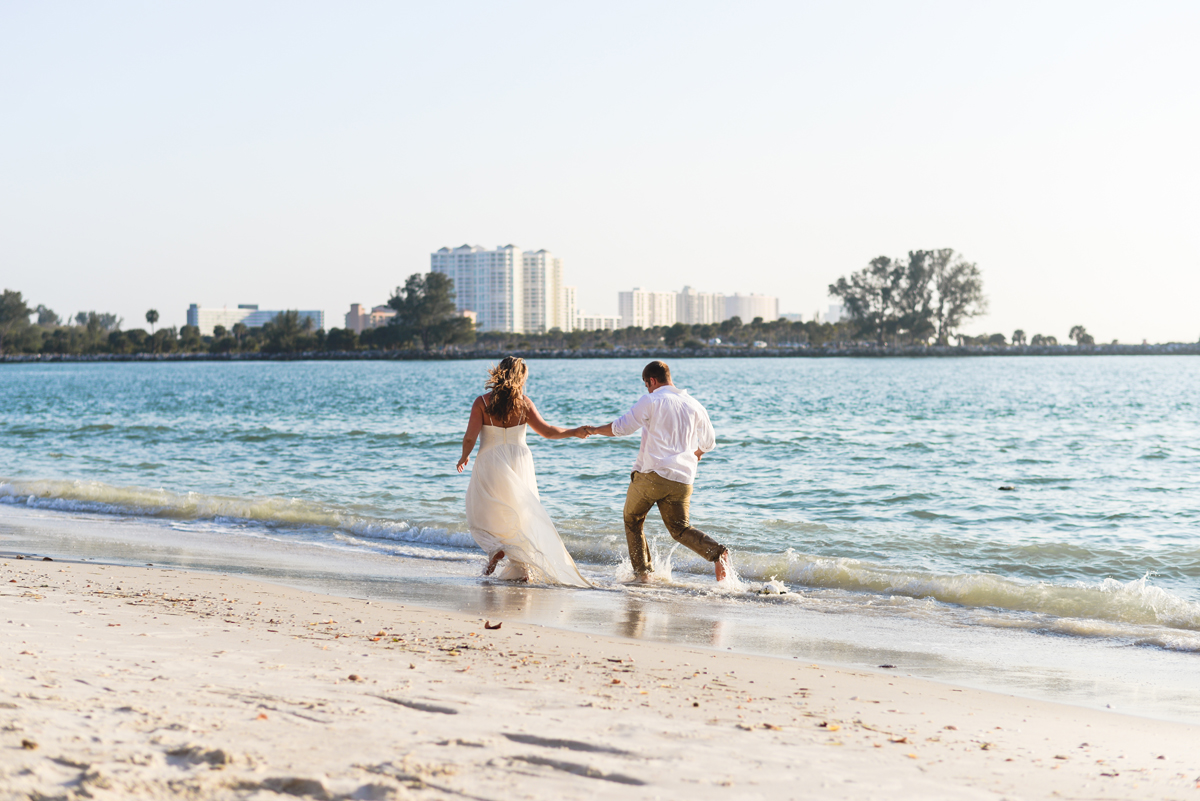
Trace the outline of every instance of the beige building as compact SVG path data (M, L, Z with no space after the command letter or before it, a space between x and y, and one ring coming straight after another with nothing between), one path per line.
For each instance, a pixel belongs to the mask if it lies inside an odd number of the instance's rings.
M371 329L388 324L397 312L389 306L385 305L375 306L368 312L362 304L352 304L349 311L345 316L345 328L353 331L357 334L362 334L364 330Z

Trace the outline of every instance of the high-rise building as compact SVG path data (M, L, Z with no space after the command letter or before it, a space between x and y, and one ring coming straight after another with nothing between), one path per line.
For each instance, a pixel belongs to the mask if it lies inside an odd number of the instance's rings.
M565 315L562 278L562 261L544 249L536 251L527 251L522 254L524 277L524 313L526 333L544 333L554 328L569 330L568 322L571 318Z
M201 336L212 336L217 325L230 329L236 324L241 323L249 328L260 327L284 312L280 310L260 310L257 304L239 304L236 309L223 308L202 308L193 303L187 309L187 325L199 327ZM311 324L311 330L315 331L324 328L324 312L316 310L299 310L298 314L302 325L307 321Z
M570 331L578 328L579 318L577 287L563 286L561 292L561 323L559 327L564 331Z
M517 333L525 333L525 272L522 255L514 244L487 250L480 246L464 245L453 249L443 247L431 255L431 270L448 275L454 282L456 308L459 312L472 311L476 313L478 330Z
M673 325L677 320L677 311L676 292L657 292L634 288L631 292L618 292L618 309L622 327L634 326L644 328Z
M543 333L555 328L571 330L575 316L575 289L564 287L562 277L562 260L545 249L521 252L517 246L511 244L493 250L467 245L452 249L444 247L431 255L431 270L445 274L454 280L456 306L459 312L471 311L475 313L479 330L515 333Z
M746 295L736 293L731 296L725 296L725 312L724 319L739 317L743 323L748 323L755 319L760 317L766 322L773 322L779 319L778 305L778 297L754 294Z
M720 293L708 293L698 292L690 286L684 286L681 292L677 293L676 303L677 309L676 315L677 321L690 325L720 323L725 317L725 296Z

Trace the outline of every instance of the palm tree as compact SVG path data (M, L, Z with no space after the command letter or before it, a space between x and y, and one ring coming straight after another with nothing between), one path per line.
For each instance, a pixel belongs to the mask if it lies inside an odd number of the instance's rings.
M152 328L152 336L154 333L154 326L160 318L159 314L156 309L151 309L146 312L145 318Z
M1080 325L1076 325L1071 328L1069 334L1069 338L1075 341L1077 346L1090 345L1094 344L1094 338L1086 330L1084 326Z

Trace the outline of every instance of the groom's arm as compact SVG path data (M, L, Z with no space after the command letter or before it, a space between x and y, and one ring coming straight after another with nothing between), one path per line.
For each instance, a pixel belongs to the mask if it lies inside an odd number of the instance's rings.
M593 433L608 436L627 436L634 433L649 423L653 408L653 402L650 395L646 394L627 412L607 425L593 428Z
M603 426L599 427L588 426L586 427L592 435L615 436L612 426L612 422Z

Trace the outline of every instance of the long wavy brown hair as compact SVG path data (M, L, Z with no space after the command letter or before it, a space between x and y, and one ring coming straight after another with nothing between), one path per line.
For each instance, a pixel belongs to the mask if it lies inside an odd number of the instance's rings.
M518 357L507 356L498 365L489 369L489 377L485 386L491 393L491 399L487 406L488 413L494 420L505 421L524 410L524 388L528 374L528 369L524 360Z

